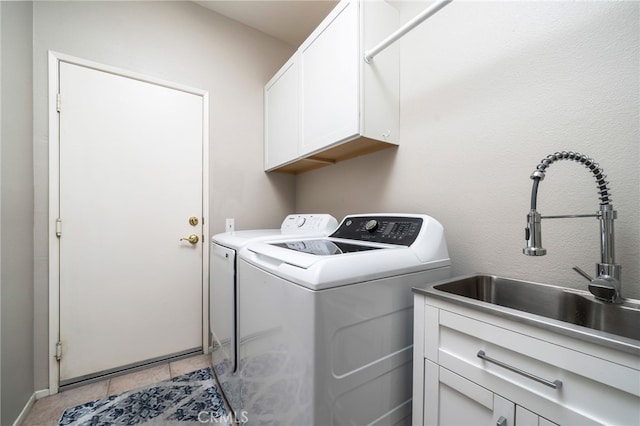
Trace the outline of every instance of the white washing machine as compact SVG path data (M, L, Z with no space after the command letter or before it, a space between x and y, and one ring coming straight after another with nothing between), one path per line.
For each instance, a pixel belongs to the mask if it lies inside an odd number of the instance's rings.
M272 240L276 239L281 240L320 237L326 236L335 230L338 224L335 218L327 214L291 214L284 219L279 229L247 230L217 234L212 237L212 242L210 258L210 287L209 291L210 314L209 323L212 336L212 363L217 377L222 385L222 390L229 402L233 400L237 386L236 376L237 364L237 350L236 346L237 326L237 254L240 249L251 242Z
M239 259L238 378L233 409L244 414L247 423L258 425L342 425L411 424L413 313L413 300L410 288L450 277L450 261L442 225L430 216L407 214L368 214L346 216L336 231L325 238L250 243L241 250Z

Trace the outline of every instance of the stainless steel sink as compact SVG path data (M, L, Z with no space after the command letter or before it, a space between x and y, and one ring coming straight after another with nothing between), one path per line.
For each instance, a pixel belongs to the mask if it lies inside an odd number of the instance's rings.
M640 305L637 301L625 300L620 304L613 304L600 301L594 298L589 292L490 275L478 274L468 276L458 277L430 285L428 293L446 299L465 302L477 307L489 304L487 308L522 317L519 313L532 314L554 322L558 321L569 324L569 328L582 334L591 334L598 338L604 337L608 340L623 340L632 339L628 343L640 349ZM525 315L529 322L545 323L543 319Z

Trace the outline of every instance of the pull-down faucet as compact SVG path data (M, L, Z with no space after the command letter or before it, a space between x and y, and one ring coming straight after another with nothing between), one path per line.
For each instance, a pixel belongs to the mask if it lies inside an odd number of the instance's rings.
M523 251L526 256L541 256L546 254L546 249L542 247L541 219L589 217L598 217L600 224L600 238L601 260L596 266L596 278L591 277L577 266L572 269L590 281L588 290L597 298L607 302L621 303L621 266L615 263L614 240L614 220L618 215L612 205L607 181L603 171L595 161L587 156L576 152L563 151L549 155L540 162L530 177L533 181L531 197L531 209L527 216L527 226L525 230L525 237L527 244ZM542 216L536 211L538 185L544 179L546 168L555 161L566 159L573 160L583 164L594 174L599 192L600 198L600 208L596 214L576 215Z

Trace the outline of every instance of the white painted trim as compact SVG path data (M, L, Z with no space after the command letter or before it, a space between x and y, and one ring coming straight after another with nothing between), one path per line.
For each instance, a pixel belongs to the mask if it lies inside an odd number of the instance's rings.
M56 344L59 338L60 316L59 283L59 241L55 234L55 222L59 215L59 123L56 108L56 101L59 84L59 63L64 62L97 70L181 91L202 97L203 101L203 137L202 146L203 176L202 197L204 222L202 229L203 234L202 267L202 344L203 352L208 353L209 340L208 321L208 310L209 270L208 266L209 252L208 232L209 228L209 95L207 91L98 63L49 50L48 54L49 136L49 270L49 382L48 396L59 392L59 365L55 358Z
M1 189L2 187L1 183L2 179L1 169L1 165L2 137L1 138L2 130L2 112L1 101L0 103L0 242L1 240L2 229L1 222L1 205L2 193ZM0 44L1 46L2 34L2 7L0 4ZM2 344L1 331L1 320L0 322L0 366L2 365L1 360L1 356L2 352L1 348ZM0 52L0 82L2 81L2 55ZM2 401L2 390L1 367L0 370L0 401ZM0 278L1 276L2 264L1 243L0 246ZM0 406L0 420L2 419L1 412L1 403ZM0 296L1 294L1 284L0 282ZM0 94L2 89L0 84ZM1 296L0 298L0 307L1 305Z
M26 419L33 406L34 405L37 398L35 393L30 396L30 397L21 411L19 415L16 419L13 424L13 426L20 426Z
M35 399L38 400L47 397L51 395L49 389L40 389L42 390L35 391L34 396L35 394Z
M58 81L59 71L58 67L59 59L54 52L48 51L48 78L49 96L48 101L49 141L49 224L48 228L49 250L49 371L49 394L58 394L59 384L59 366L55 358L55 349L59 336L59 242L55 234L55 222L59 215L59 123L56 108L56 97L58 90Z
M202 312L203 316L202 329L202 349L205 354L209 353L209 256L210 245L209 240L209 224L210 220L209 215L209 148L209 95L207 91L202 94L203 100L203 130L202 153L202 212L203 216L202 237L202 242L203 246L202 251L202 277L203 281L202 290Z
M49 389L44 389L35 392L32 394L21 411L19 415L12 425L17 426L22 424L26 419L29 413L37 400L41 399L50 395Z
M64 62L76 65L125 77L181 91L203 97L209 95L206 90L199 89L178 83L158 78L153 77L124 69L103 64L79 58L69 55L53 51L49 51L49 56L53 55L57 61Z

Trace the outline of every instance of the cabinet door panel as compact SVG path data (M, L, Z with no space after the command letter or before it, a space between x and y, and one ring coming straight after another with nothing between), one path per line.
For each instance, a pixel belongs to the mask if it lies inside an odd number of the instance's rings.
M482 404L471 398L466 394L458 390L445 385L441 383L440 389L439 420L438 424L442 426L453 425L491 425L493 418L493 411Z
M518 426L539 426L539 416L532 412L520 406L516 406L516 419Z
M557 424L546 419L542 417L538 417L538 426L558 426Z
M439 425L495 425L504 420L503 426L513 426L515 418L515 405L511 402L476 384L446 369L440 367L438 382L438 399L437 414L425 412L425 419L431 418ZM434 395L426 394L424 399L428 399ZM429 405L425 403L425 408Z
M351 138L359 132L359 115L358 102L359 98L358 7L357 2L349 2L321 32L308 44L301 48L302 102L302 128L301 155L307 154L335 142Z
M440 368L440 382L450 388L459 392L469 399L480 405L481 405L490 410L493 408L493 393L482 387L444 368Z
M512 402L498 395L494 394L494 399L493 401L494 405L492 422L489 424L500 426L515 426L515 404Z
M267 170L283 164L296 158L299 138L299 96L299 84L298 65L295 55L265 87L265 169Z
M515 419L517 426L557 426L557 424L550 421L520 406L516 406L516 415Z

